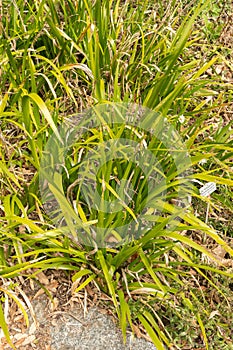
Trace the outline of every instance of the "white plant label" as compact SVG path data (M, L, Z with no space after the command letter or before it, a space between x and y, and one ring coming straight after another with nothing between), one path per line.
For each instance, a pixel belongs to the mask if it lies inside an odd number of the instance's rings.
M206 197L213 193L215 190L216 192L216 183L212 182L210 182L206 183L203 187L200 188L200 195L204 197Z

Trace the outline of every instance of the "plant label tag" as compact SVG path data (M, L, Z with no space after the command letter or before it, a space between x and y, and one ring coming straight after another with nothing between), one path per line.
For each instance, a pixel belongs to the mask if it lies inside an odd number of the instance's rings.
M204 197L206 197L213 193L216 189L216 183L212 182L210 182L206 183L203 187L201 187L199 191L200 191L200 195Z

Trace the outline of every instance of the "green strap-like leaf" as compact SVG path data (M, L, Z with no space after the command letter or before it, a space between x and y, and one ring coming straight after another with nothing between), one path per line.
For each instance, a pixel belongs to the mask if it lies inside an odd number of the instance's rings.
M12 342L10 338L10 336L7 324L5 320L4 313L2 308L2 304L0 302L0 325L2 329L6 339L9 344L12 348L16 350L16 349Z

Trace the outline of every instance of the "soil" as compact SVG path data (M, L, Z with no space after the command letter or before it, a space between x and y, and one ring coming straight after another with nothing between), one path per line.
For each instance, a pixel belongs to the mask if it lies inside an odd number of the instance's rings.
M127 332L127 338L125 344L116 319L106 305L100 301L104 299L104 295L99 295L97 300L97 296L92 295L92 298L86 293L71 294L71 283L62 271L51 271L45 275L42 271L37 276L37 282L43 283L43 288L41 288L31 280L19 281L18 293L17 297L21 299L29 317L29 327L26 327L24 317L21 311L13 301L9 306L7 318L12 341L17 350L87 350L91 349L100 350L128 350L132 349L137 350L156 350L155 346L150 342L148 337L135 326L135 333L137 337L130 331ZM2 334L0 337L0 350L10 350L11 348Z

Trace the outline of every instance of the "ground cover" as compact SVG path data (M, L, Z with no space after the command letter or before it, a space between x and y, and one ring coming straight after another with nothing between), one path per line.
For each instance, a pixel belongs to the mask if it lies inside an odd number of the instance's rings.
M59 285L67 283L73 296L88 295L89 299L98 297L117 316L124 338L128 328L151 339L159 350L164 344L171 348L192 349L198 348L231 349L232 331L230 327L232 320L232 161L233 157L232 78L232 7L230 2L208 1L153 2L149 1L22 1L4 1L1 8L0 41L0 121L1 125L0 142L0 224L1 294L0 320L4 338L10 343L10 335L7 325L16 307L28 321L25 310L30 304L27 294L36 284L51 297L61 301L57 294ZM141 105L152 110L160 124L165 121L168 134L173 130L187 150L190 163L182 163L186 169L180 169L167 143L157 134L152 135L139 124L132 128L120 123L101 124L91 129L74 144L59 175L60 182L54 191L58 199L62 187L65 195L59 203L69 203L71 232L73 220L104 233L111 245L103 246L103 240L80 242L55 224L42 202L39 179L42 155L50 138L67 119L74 121L78 113L83 113L91 107L105 105L109 102ZM106 201L123 203L123 209L113 213L91 208L90 197L83 195L75 178L80 160L85 164L85 155L101 143L115 141L119 135L148 149L156 158L166 181L167 192L162 202L157 202L158 193L151 193L152 203L144 214L144 204L150 193L134 158L108 161L97 173L97 189ZM133 223L132 233L137 231L137 219L142 212L151 224L142 229L140 236L120 245L121 223ZM217 188L209 197L200 196L199 187L213 181ZM184 212L179 196L181 187L184 195L192 199ZM52 292L44 281L55 273L57 283ZM121 200L121 189L124 197L126 188L132 201L127 204ZM132 186L119 187L123 180Z

